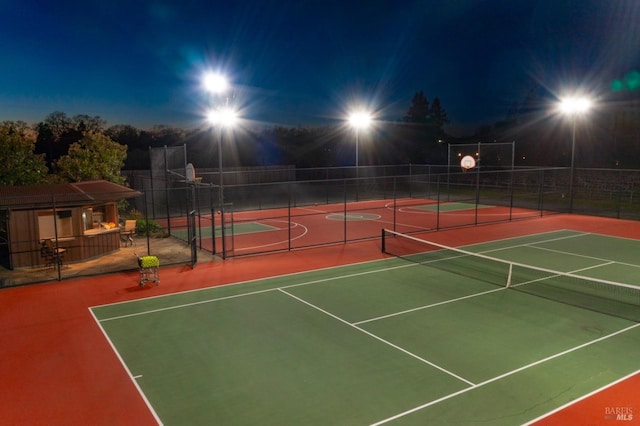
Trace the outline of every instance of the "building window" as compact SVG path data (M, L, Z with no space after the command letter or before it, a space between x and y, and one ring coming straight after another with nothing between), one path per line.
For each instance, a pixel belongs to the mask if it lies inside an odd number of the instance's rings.
M98 205L90 207L86 207L82 209L83 231L93 231L90 233L94 233L98 231L113 229L117 227L117 211L114 203Z
M38 212L38 223L40 239L52 239L56 238L56 232L58 238L65 237L73 237L73 229L72 210L57 210L55 216L53 211L44 211Z

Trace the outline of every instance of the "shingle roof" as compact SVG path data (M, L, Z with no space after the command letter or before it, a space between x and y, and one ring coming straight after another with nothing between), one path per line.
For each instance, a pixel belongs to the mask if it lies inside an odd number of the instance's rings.
M130 188L103 180L81 182L65 184L47 184L16 186L0 186L0 209L23 209L52 207L69 206L85 205L98 202L114 201L127 198L133 198L142 194Z

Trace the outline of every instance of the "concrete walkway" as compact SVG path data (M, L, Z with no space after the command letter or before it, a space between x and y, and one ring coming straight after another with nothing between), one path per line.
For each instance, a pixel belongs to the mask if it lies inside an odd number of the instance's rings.
M171 237L167 238L154 238L149 240L150 249L148 254L147 247L147 239L143 237L136 237L134 246L121 247L118 251L98 258L76 263L63 264L59 276L63 280L81 277L134 270L138 269L137 257L149 254L157 256L161 266L185 264L191 264L191 254L190 249L185 242ZM58 280L58 271L56 267L21 268L14 270L10 270L0 267L0 288L5 287L36 283ZM209 252L198 250L198 261L209 261L216 258Z

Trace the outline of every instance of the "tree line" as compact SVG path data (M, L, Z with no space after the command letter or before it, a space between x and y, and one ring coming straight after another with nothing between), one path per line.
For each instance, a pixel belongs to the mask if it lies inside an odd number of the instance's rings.
M85 115L69 116L63 112L55 111L32 127L21 121L7 121L0 123L0 154L7 160L0 165L0 185L20 185L42 183L73 182L97 179L104 179L117 183L124 183L120 170L149 169L149 147L186 146L188 161L201 168L218 167L217 133L210 128L186 129L159 125L144 131L128 124L109 125L101 117ZM286 165L309 167L349 166L354 164L355 131L343 125L292 128L280 126L237 129L223 134L223 158L226 167ZM431 156L440 157L433 152L445 134L443 127L449 120L437 97L431 104L421 90L414 97L406 115L397 121L377 123L370 131L359 133L360 165L367 165L430 162Z
M0 165L0 185L19 185L49 182L71 182L95 179L105 179L122 184L121 170L149 169L149 147L186 146L188 161L200 168L216 168L218 163L217 138L220 134L209 128L185 129L159 125L143 131L125 123L111 126L98 116L78 115L70 117L62 112L53 112L33 127L21 122L0 122L0 153L4 161ZM515 165L520 166L569 166L572 150L572 122L553 113L555 99L540 86L529 91L522 101L514 103L507 112L504 119L479 127L470 137L453 137L444 130L450 120L438 97L430 101L422 90L415 94L405 115L395 121L377 122L373 128L359 133L359 165L420 164L447 164L447 145L460 143L515 142ZM355 164L355 131L343 124L311 127L263 127L236 129L223 135L222 152L225 167L242 167L284 165L303 167L351 166ZM575 163L577 167L640 168L640 90L618 93L587 116L576 121L576 140Z
M94 129L88 129L78 134L77 138L67 144L66 150L54 153L59 146L46 146L48 154L37 150L37 142L40 135L35 129L28 126L25 122L19 121L15 122L5 121L0 124L0 154L4 160L0 164L0 185L26 185L30 184L75 182L99 179L105 179L115 183L124 184L124 178L120 174L126 155L127 147L112 140L104 134Z

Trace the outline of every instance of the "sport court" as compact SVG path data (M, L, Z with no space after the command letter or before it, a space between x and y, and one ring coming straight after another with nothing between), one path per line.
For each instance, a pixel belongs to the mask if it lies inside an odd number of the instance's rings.
M640 349L640 303L637 286L639 241L570 230L562 230L469 245L453 250L388 233L383 241L388 252L398 255L382 260L285 275L95 307L91 312L159 424L524 424L573 401L640 370L640 362L635 355Z
M346 242L377 237L381 228L390 228L403 232L412 232L464 226L541 216L539 211L463 202L440 202L430 199L413 198L392 200L370 200L341 204L313 205L281 209L256 210L227 213L225 231L228 255L244 255ZM196 224L195 233L199 246L212 251L215 243L218 248L222 247L222 228L220 215L203 215ZM189 232L186 221L172 218L171 235L188 242Z

